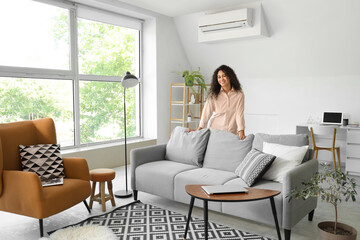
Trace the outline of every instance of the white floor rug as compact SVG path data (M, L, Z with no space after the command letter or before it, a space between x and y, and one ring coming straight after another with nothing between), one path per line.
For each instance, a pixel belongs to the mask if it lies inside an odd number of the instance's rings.
M41 240L113 240L118 239L112 230L104 226L92 225L86 225L82 226L71 226L64 229L61 229L51 234L49 238L45 237L38 239Z

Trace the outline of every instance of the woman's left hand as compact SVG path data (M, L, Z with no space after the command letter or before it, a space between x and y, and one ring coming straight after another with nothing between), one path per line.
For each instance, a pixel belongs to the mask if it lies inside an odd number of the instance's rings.
M241 140L245 139L246 137L244 130L240 130L239 132L239 136Z

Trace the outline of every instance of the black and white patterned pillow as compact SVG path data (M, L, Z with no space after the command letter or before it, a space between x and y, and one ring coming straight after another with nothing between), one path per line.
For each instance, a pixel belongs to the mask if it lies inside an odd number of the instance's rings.
M264 153L256 149L252 149L246 156L239 166L235 169L235 174L244 180L244 181L249 187L253 185L256 181L258 179L269 169L273 161L275 160L276 156L269 154Z
M38 145L28 145L30 146L19 145L19 149L23 171L34 172L42 179L40 180L45 180L54 178L59 177L65 177L63 163L60 152L60 145L56 144L40 144Z

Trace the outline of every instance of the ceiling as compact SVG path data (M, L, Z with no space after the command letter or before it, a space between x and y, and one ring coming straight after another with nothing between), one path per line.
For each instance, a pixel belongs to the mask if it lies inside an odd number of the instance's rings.
M172 17L184 15L196 12L219 9L223 8L227 8L251 1L253 0L117 0L123 2L155 12Z

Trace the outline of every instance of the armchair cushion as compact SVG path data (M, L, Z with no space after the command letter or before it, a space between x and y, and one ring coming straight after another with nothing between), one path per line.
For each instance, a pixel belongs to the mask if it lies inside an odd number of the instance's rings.
M37 145L28 145L30 146L19 145L19 149L23 171L34 172L43 180L45 180L60 177L65 177L64 170L63 161L61 157L60 150L60 144L39 144Z

